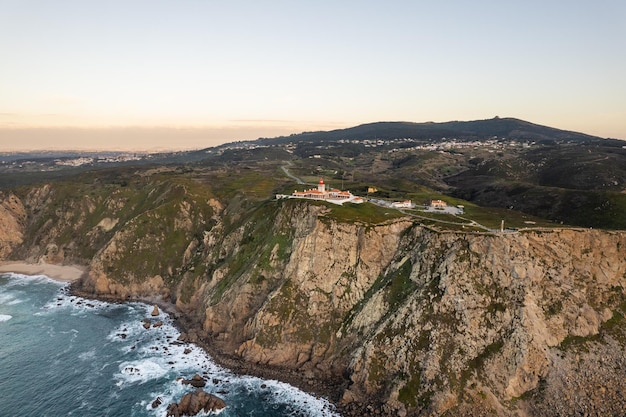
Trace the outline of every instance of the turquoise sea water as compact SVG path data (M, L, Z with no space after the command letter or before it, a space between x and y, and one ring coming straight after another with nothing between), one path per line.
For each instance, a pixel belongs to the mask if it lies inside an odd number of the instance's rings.
M180 345L173 343L180 334L166 314L157 317L166 324L158 328L144 329L141 320L150 316L153 307L140 303L114 304L84 299L69 295L66 286L42 276L31 277L17 274L1 274L0 280L0 416L91 416L165 416L167 405L180 399L184 393L194 389L182 384L177 378L190 378L197 373L208 379L205 390L225 400L227 407L219 415L224 417L245 416L269 417L294 416L329 417L338 415L326 400L313 397L287 384L257 378L236 375L216 365L206 353L196 346L189 344ZM163 404L152 409L152 403L159 396Z

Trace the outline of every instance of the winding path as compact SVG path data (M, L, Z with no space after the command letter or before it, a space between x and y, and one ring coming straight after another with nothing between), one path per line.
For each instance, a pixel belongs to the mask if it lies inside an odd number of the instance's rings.
M289 172L287 167L292 165L291 161L288 161L286 165L281 166L281 168L287 177L288 177L294 180L299 184L305 184L305 182L300 179Z

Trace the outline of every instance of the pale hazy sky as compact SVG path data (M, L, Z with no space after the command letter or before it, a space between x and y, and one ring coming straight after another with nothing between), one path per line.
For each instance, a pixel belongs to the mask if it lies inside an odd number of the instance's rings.
M326 130L381 120L424 121L470 120L509 116L564 129L626 140L626 0L426 1L334 1L86 0L0 0L0 150L32 148L44 149L73 148L201 148L221 142L314 130Z

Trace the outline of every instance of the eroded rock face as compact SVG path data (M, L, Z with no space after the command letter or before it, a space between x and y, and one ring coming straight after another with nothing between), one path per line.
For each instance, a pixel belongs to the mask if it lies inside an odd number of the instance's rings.
M343 318L362 298L397 253L401 232L411 224L403 221L388 225L369 228L363 225L317 222L310 234L294 239L292 256L282 272L284 284L256 313L253 319L247 323L245 337L251 338L239 346L238 353L247 359L259 363L284 366L313 368L336 354L328 347L334 343ZM214 325L215 321L208 320Z
M244 277L218 302L207 303L205 327L228 350L234 348L243 359L256 363L290 368L321 377L351 372L351 387L344 397L345 404L383 397L388 413L472 413L479 410L500 415L514 415L510 403L537 390L555 369L552 358L567 338L596 336L606 321L619 316L624 295L626 262L621 250L626 246L626 233L574 230L495 235L432 232L406 221L372 227L327 221L316 212L296 226L289 259L275 276L276 286L258 305L253 302L257 289Z
M25 226L26 216L26 210L21 200L12 193L8 193L0 192L0 260L5 259L9 256L15 247L22 243Z
M626 234L588 231L558 231L547 233L532 232L508 236L492 236L445 234L432 235L416 228L410 240L421 245L409 251L407 277L414 289L394 312L383 297L373 297L345 330L350 333L369 334L367 340L352 358L353 379L355 386L364 388L363 395L389 390L389 402L400 408L418 409L439 414L459 406L462 395L471 395L491 412L504 415L512 413L504 408L508 402L538 388L555 369L553 357L566 338L597 335L603 323L620 313L620 304L624 299L626 263L620 250L626 243ZM386 310L386 317L373 323L368 316L380 309ZM401 375L413 375L394 384Z
M168 406L167 413L166 415L175 417L186 416L194 416L201 412L201 411L206 412L218 411L223 409L227 406L224 401L215 395L207 393L201 389L198 389L190 393L185 394L181 399L179 403L173 403Z

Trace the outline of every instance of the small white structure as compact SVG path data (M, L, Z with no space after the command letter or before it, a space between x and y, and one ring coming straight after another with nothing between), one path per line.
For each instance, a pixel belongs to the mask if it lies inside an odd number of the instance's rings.
M391 207L396 208L410 208L414 207L414 206L411 201L412 200L404 200L406 201L398 202L393 202L391 205Z

